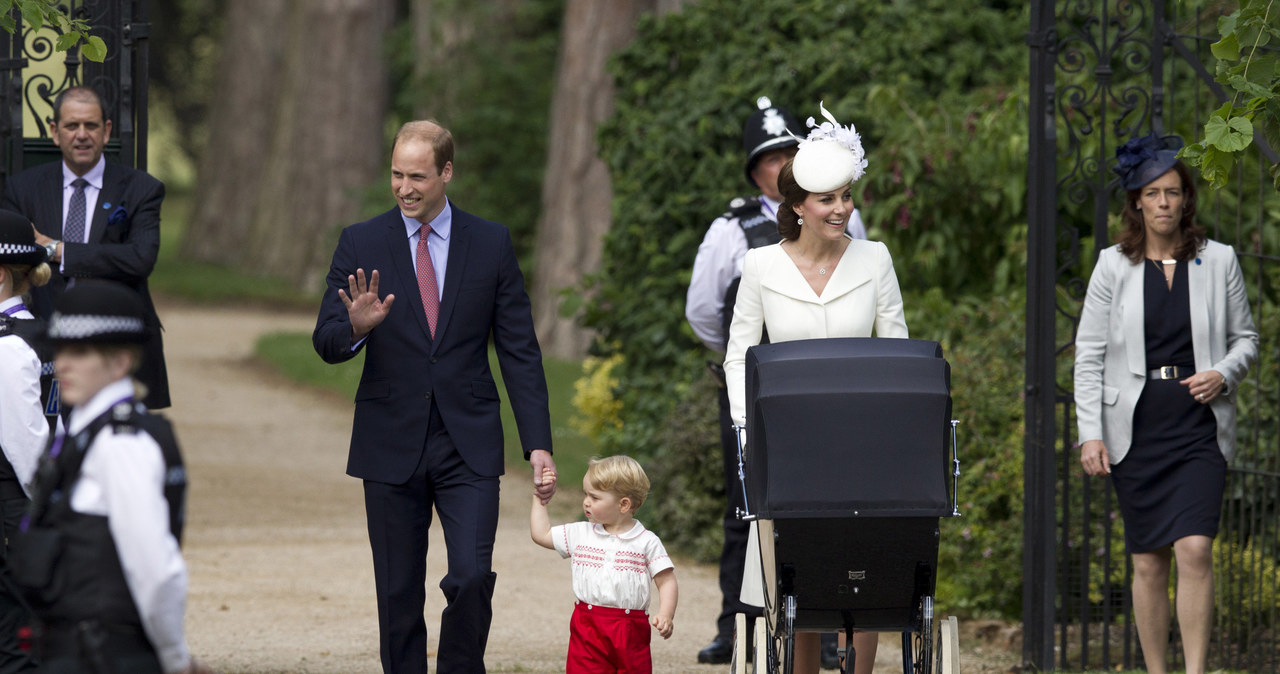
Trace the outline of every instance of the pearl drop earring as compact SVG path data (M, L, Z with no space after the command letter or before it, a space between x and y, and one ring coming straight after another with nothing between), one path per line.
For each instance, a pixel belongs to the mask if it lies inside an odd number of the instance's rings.
M797 219L797 223L799 226L803 226L804 222L803 218L802 217Z

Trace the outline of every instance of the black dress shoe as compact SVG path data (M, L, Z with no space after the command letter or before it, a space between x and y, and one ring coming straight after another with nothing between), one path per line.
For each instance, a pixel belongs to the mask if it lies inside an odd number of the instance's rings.
M704 664L726 664L730 663L732 658L733 644L732 636L719 635L711 642L697 653L697 662Z
M838 643L838 636L833 633L823 633L820 638L820 665L823 670L836 670L840 668L840 661Z

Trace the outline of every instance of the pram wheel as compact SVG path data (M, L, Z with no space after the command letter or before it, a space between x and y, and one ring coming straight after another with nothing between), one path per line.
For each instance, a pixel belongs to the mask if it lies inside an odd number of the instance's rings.
M770 665L773 654L771 638L768 632L766 622L763 618L758 618L755 624L754 663L753 674L768 674L777 670Z
M919 622L919 629L915 631L903 631L902 636L903 670L905 674L930 674L930 669L934 662L933 651L935 647L934 636L934 608L933 597L926 595L920 601L918 618Z
M748 660L747 655L749 640L747 630L747 618L745 614L739 613L735 615L733 646L730 667L731 674L751 674L748 669Z
M949 616L939 622L939 638L937 648L937 659L935 671L939 674L959 674L960 668L960 662L958 644L958 622L956 616Z

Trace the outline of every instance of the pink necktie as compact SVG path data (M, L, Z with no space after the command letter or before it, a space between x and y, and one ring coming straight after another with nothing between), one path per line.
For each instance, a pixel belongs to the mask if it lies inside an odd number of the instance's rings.
M434 337L439 311L439 295L436 277L428 247L428 235L431 230L429 225L423 224L419 230L420 239L417 245L416 260L416 270L419 289L432 338Z

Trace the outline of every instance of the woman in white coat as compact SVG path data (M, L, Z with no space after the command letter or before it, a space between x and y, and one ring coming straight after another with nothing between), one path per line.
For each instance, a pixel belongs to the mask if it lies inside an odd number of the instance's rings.
M1151 135L1133 139L1117 150L1117 167L1126 195L1119 243L1101 252L1090 281L1076 336L1075 389L1082 466L1088 475L1111 475L1125 527L1126 546L1133 559L1133 607L1146 668L1153 674L1164 674L1171 613L1168 588L1172 558L1177 561L1177 609L1187 674L1204 674L1214 598L1212 542L1217 533L1227 462L1235 452L1235 390L1257 355L1257 338L1240 267L1231 247L1209 240L1195 223L1196 188L1188 169L1175 158L1181 139Z
M852 239L845 230L853 210L851 184L863 176L867 163L859 138L852 126L840 126L824 108L820 109L828 121L817 127L811 117L807 125L814 127L793 158L779 173L778 186L784 201L777 211L782 243L753 249L746 254L724 364L734 424L745 425L745 356L748 348L760 344L766 334L770 342L836 337L908 337L901 296L890 253L883 243ZM763 604L756 527L752 527L742 601L758 606ZM795 674L813 674L819 669L817 633L798 633L795 640ZM856 633L854 637L856 674L869 674L875 661L876 633Z

